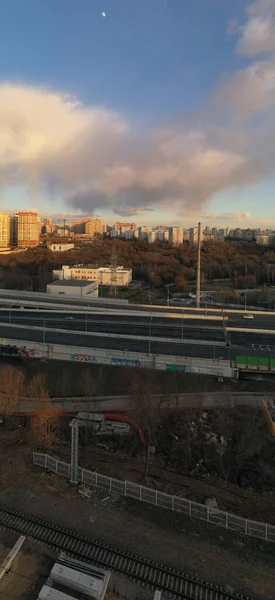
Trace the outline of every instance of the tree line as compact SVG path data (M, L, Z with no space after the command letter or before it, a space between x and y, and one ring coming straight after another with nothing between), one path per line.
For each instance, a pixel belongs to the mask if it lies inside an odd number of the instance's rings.
M172 284L180 291L189 290L194 286L196 274L197 254L196 247L190 247L188 241L177 247L173 247L166 243L157 242L153 244L149 244L145 241L104 240L89 244L78 244L75 249L69 252L53 252L44 247L39 247L17 254L5 255L1 257L0 270L0 286L3 288L45 291L47 283L51 282L53 278L52 271L58 269L64 264L72 265L77 263L106 265L110 263L112 249L115 244L118 263L133 269L133 278L146 283L155 288L165 288L167 284ZM266 285L275 285L275 252L271 249L251 243L227 240L217 243L210 241L203 244L201 256L202 274L203 283L215 280L228 280L230 286L240 289L253 288Z

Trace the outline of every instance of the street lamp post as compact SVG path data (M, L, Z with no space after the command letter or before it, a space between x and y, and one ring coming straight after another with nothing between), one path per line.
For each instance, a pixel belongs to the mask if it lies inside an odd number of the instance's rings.
M149 354L151 354L151 333L152 321L152 317L150 317L149 326Z
M182 341L183 339L183 328L184 314L184 308L182 311Z
M46 330L45 332L46 324L46 316L44 312L43 319L43 344L45 344L45 338Z

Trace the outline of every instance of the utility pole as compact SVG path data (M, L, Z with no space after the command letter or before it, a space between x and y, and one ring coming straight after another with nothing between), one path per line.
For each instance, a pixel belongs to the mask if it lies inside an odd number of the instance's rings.
M117 257L115 245L114 245L112 249L111 260L111 274L109 290L109 296L114 297L118 296L117 279Z
M198 233L197 254L197 264L196 285L196 307L200 309L200 304L201 288L200 290L201 284L201 224L199 221L198 226Z

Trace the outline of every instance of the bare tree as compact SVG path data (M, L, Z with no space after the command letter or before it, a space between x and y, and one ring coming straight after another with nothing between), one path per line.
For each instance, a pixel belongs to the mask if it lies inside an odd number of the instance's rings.
M146 441L144 479L146 479L148 473L150 453L149 455L151 445L156 445L156 430L160 422L160 412L158 403L155 397L154 397L158 391L158 387L155 372L147 370L142 373L142 378L138 371L132 374L130 386L131 393L133 398L132 402L134 418L144 431Z

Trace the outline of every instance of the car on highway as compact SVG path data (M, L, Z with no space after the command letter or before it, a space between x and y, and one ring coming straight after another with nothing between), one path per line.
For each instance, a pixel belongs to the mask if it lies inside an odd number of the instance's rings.
M66 315L65 320L73 320L73 317L71 316L67 316Z
M246 319L250 319L250 320L254 319L254 315L250 314L246 314L241 318Z

